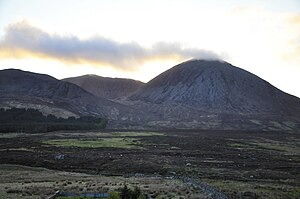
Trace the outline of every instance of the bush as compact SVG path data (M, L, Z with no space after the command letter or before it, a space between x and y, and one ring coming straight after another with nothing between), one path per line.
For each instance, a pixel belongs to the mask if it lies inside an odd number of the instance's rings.
M115 192L111 192L110 191L109 196L110 194L109 199L121 199L120 195L118 194L120 193Z
M121 195L121 199L143 199L145 198L142 194L140 189L137 187L134 188L134 190L129 189L126 184L125 186L124 184L124 186L121 190L120 197Z

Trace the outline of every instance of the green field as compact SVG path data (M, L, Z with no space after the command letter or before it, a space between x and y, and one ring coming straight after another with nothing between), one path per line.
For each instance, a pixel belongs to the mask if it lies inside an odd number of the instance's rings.
M100 138L95 140L69 139L50 140L43 142L46 144L57 146L68 147L74 147L93 148L102 148L106 147L115 148L124 148L128 149L133 148L141 148L140 143L138 138Z
M137 132L131 131L133 132L112 132L111 134L112 136L123 137L140 137L155 136L161 136L165 135L163 133L155 132Z

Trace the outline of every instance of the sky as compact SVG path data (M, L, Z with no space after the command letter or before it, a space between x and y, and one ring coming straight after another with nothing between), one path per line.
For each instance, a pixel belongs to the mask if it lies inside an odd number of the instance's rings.
M48 74L59 79L88 74L94 74L102 76L130 78L146 82L162 72L181 62L191 59L223 60L257 75L282 90L293 95L300 97L300 0L294 0L148 0L85 0L0 0L0 69L15 68L33 72Z

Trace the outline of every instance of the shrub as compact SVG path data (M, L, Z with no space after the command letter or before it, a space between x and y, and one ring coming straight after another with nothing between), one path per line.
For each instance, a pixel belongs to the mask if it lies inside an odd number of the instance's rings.
M121 199L120 195L118 194L120 193L115 192L111 192L110 191L109 196L110 194L109 199Z

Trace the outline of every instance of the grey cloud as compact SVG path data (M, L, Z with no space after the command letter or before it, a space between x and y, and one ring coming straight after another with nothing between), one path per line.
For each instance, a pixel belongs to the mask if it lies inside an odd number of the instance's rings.
M219 55L210 51L193 48L185 48L178 43L170 43L160 42L155 44L150 48L145 48L134 42L125 43L121 43L99 36L92 37L88 39L83 40L73 35L63 36L55 34L50 34L25 22L20 22L7 27L3 40L0 43L0 51L13 52L14 56L19 51L23 53L35 56L42 56L67 62L74 63L88 63L101 65L102 64L107 64L119 69L128 70L133 69L146 61L153 59L165 59L175 57L185 59L191 58L215 60L216 59L221 59Z

